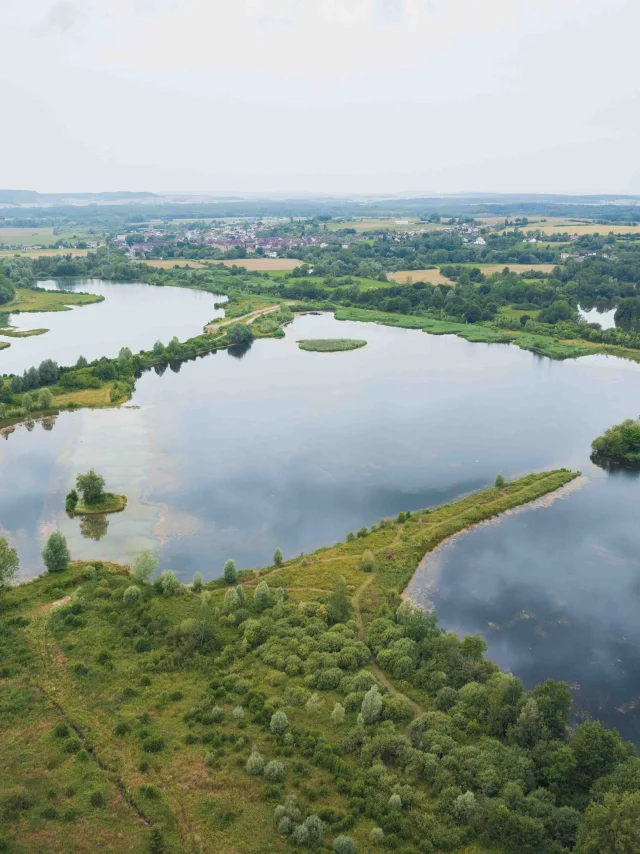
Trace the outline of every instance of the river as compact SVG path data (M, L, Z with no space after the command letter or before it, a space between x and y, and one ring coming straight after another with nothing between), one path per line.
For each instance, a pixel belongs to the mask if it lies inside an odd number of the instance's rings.
M461 536L430 559L414 578L409 591L426 605L434 604L445 627L484 635L492 658L531 684L550 675L573 683L579 708L618 725L624 734L637 737L640 678L635 664L640 648L635 609L640 591L640 528L637 517L640 482L633 476L607 474L589 463L590 442L608 426L638 412L639 365L603 355L557 363L507 345L474 344L452 336L430 336L418 331L335 320L327 314L299 317L287 328L285 339L257 340L244 354L223 351L142 375L131 403L118 409L60 413L53 426L19 427L0 444L0 522L20 554L24 578L41 571L39 551L47 533L57 527L66 534L73 556L129 561L138 548L148 546L186 582L197 569L208 579L218 576L230 556L242 567L268 565L276 545L289 557L343 539L348 532L403 510L436 505L491 484L498 471L510 479L533 470L564 466L584 471L586 483L545 507L520 512ZM77 475L93 466L105 476L109 489L128 495L128 509L88 526L64 514L64 497ZM328 354L299 351L295 340L306 337L365 337L369 345L357 351ZM73 311L79 319L90 307Z

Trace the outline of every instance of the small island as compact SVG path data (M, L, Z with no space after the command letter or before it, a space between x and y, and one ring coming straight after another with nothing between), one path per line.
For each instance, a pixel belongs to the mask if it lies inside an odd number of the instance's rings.
M92 469L88 473L78 475L76 479L76 489L72 489L67 495L65 504L67 512L72 516L102 515L103 514L119 512L125 509L127 502L126 496L105 492L105 479Z
M367 340L349 339L340 339L303 339L298 341L299 348L303 350L315 352L335 352L353 350L366 346Z
M592 442L592 451L591 458L594 463L603 467L611 466L631 468L640 468L640 418L636 419L627 419L621 423L610 428Z

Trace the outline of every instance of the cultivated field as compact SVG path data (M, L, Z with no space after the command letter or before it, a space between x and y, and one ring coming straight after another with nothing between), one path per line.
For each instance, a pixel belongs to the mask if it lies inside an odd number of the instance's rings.
M221 263L227 266L241 266L245 268L249 271L263 272L284 270L285 271L292 270L303 263L301 260L285 258L249 258L233 260L215 261L215 263Z
M424 282L434 284L453 284L453 282L442 274L439 269L428 269L424 270L412 270L400 271L393 273L388 276L388 280L401 284L406 284L409 278L412 282Z
M195 269L203 269L206 265L199 261L190 259L176 258L178 259L165 259L145 260L140 262L153 267L166 269L170 269L176 266L181 267L191 267Z
M566 233L581 235L599 234L605 236L612 232L615 234L640 234L640 225L597 224L593 223L591 224L579 224L575 225L563 224L552 225L546 224L539 226L534 226L533 229L538 229L545 234Z
M327 224L328 230L333 231L344 229L354 229L360 233L367 231L388 231L395 230L399 231L416 230L437 230L443 226L432 223L422 223L416 218L403 217L402 216L391 218L368 218L343 221L333 221ZM405 221L409 224L396 224Z
M18 238L21 240L29 236L38 237L52 236L54 231L53 227L33 227L29 228L25 227L0 227L0 241L10 238Z
M551 272L557 265L552 263L526 264L511 263L505 264L486 264L480 263L476 264L470 263L462 266L475 267L480 268L484 274L488 275L496 272L500 272L507 266L511 272L519 274L528 271Z

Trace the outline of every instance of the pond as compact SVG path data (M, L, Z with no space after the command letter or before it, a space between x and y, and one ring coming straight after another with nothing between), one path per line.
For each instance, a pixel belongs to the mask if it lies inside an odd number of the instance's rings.
M50 330L46 334L24 338L1 338L12 345L0 351L0 373L21 373L49 357L64 366L74 364L81 354L90 361L103 356L115 357L124 345L135 353L142 349L151 349L158 339L166 344L175 335L182 341L202 333L204 325L213 318L224 314L223 310L214 308L215 303L225 301L226 297L190 289L174 287L157 287L142 283L114 283L92 278L39 281L39 287L49 290L62 290L104 295L104 301L63 311L51 312L29 312L10 314L9 324L20 330L43 328Z
M640 679L634 664L640 642L632 617L638 591L640 527L637 523L639 481L602 472L589 463L590 442L608 426L638 412L639 365L603 355L557 363L507 345L473 344L452 336L430 336L418 331L334 320L327 315L298 317L287 329L285 340L256 340L247 352L219 352L142 376L130 404L117 410L65 412L53 424L17 428L0 447L0 522L19 552L25 577L41 571L39 551L47 533L59 526L76 557L130 561L137 548L148 546L186 582L197 569L207 578L217 577L230 556L242 567L268 565L276 545L289 557L343 539L348 532L404 510L440 504L492 483L498 471L510 479L533 470L564 466L583 470L588 482L549 506L513 515L459 539L436 559L443 564L434 584L423 584L417 574L410 591L427 604L434 601L444 626L485 635L492 657L531 683L548 675L585 683L579 702L594 713L631 703L618 716L627 735L636 725L635 698L640 692ZM128 496L127 510L88 525L66 517L63 499L78 473L93 466L105 476L109 488ZM351 352L323 354L298 350L297 338L366 338L368 346ZM587 658L594 661L591 682L586 678ZM616 639L616 660L611 662L612 639ZM609 682L599 675L607 663Z

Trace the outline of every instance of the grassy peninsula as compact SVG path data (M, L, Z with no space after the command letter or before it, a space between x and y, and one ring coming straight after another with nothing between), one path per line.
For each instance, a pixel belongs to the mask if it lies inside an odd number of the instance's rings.
M571 697L566 685L549 681L529 692L484 657L485 642L477 637L460 638L437 628L435 616L418 611L399 596L423 554L455 532L570 483L577 473L561 470L531 475L441 507L400 515L349 535L345 542L287 562L277 550L272 568L240 571L229 561L222 579L185 587L169 572L149 583L154 560L136 561L135 569L99 562L76 562L1 593L3 750L0 754L1 840L6 850L24 854L44 845L50 850L95 851L95 842L114 852L282 852L299 849L367 852L397 850L412 854L445 851L480 854L589 851L580 845L603 824L602 798L613 811L633 808L640 763L632 747L594 721L567 729Z
M81 306L101 302L105 298L101 295L55 291L48 291L43 289L16 287L14 298L2 305L3 312L15 313L20 312L39 312L66 311L75 306Z
M592 451L591 460L597 464L605 466L609 465L630 468L640 468L640 418L636 419L627 419L619 424L607 429L602 436L596 438L592 443Z
M124 511L127 504L127 500L126 496L112 493L105 493L102 499L94 504L88 504L83 500L79 500L73 511L68 511L73 515L77 516L106 514Z
M354 350L366 346L367 342L366 340L339 338L341 339L302 339L297 342L301 350L324 353L329 352L336 352Z

